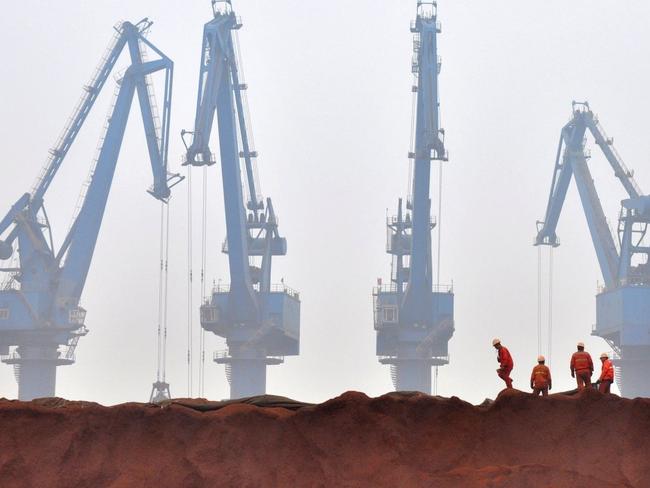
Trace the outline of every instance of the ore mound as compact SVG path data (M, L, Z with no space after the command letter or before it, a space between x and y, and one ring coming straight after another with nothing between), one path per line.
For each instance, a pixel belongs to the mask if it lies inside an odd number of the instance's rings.
M433 397L417 393L392 393L374 399L353 391L316 406L278 397L260 397L231 402L209 402L202 400L176 400L160 405L130 403L107 408L94 403L47 399L24 403L0 399L0 478L2 486L21 487L301 487L537 487L650 487L650 399L629 400L588 390L573 396L559 394L540 399L514 390L502 392L496 400L476 407L457 398Z

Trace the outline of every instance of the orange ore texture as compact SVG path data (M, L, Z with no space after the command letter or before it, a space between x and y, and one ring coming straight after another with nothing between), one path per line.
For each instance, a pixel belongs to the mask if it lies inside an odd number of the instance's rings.
M13 488L140 487L472 487L649 487L650 479L650 399L629 400L587 389L574 397L558 394L539 399L515 390L503 391L495 401L474 406L454 397L449 399L414 393L393 393L374 399L353 391L319 405L291 409L235 403L205 412L194 407L208 404L200 400L188 400L159 406L130 403L107 408L93 403L46 399L25 403L0 399L0 485Z

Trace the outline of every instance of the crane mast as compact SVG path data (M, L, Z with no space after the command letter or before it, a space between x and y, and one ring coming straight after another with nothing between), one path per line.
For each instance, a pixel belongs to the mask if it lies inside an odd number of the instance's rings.
M266 392L266 366L283 363L284 356L299 354L300 301L298 293L285 286L271 284L272 257L286 255L287 249L286 239L278 234L278 224L271 199L262 197L256 175L256 152L253 148L244 95L247 86L242 80L234 32L243 27L229 0L213 1L213 18L204 27L194 130L181 133L187 149L185 164L195 166L213 165L216 160L210 148L210 137L216 120L219 143L227 237L222 249L228 256L230 284L216 286L201 308L201 326L227 340L228 351L215 353L214 362L225 364L232 399L262 394Z
M453 333L453 293L450 287L442 287L433 283L431 232L435 225L431 212L430 179L431 161L447 161L447 155L444 144L444 130L440 128L439 115L438 76L441 66L437 52L437 35L441 32L437 16L437 1L418 1L416 19L410 27L414 37L414 53L412 67L415 78L413 89L416 97L415 128L415 146L409 157L415 162L411 185L412 193L407 199L405 209L401 198L398 202L397 215L387 220L388 234L387 251L393 258L390 284L377 286L374 291L374 326L377 333L377 353L382 364L390 364L395 389L431 392L431 366L448 364L448 343Z
M167 172L167 160L173 62L144 37L152 23L146 19L138 23L122 22L115 27L115 36L90 83L85 87L81 100L56 145L50 152L50 157L32 192L23 195L0 222L0 261L6 261L17 255L12 266L0 269L5 278L0 294L0 349L3 363L13 364L19 387L19 399L24 400L55 395L56 366L74 364L74 354L79 338L88 332L85 322L86 312L79 304L92 259L122 142L133 98L138 94L154 180L150 193L159 200L166 202L170 195L170 189L181 177ZM59 249L55 248L44 202L46 193L124 48L129 50L131 63L119 81L117 93L91 174L80 198L80 204L72 224ZM165 72L165 90L162 121L158 118L149 75L159 71ZM160 57L148 62L144 56L147 47Z
M618 369L617 382L622 394L629 397L650 395L647 378L650 373L650 266L648 262L650 246L646 239L650 215L650 197L643 194L633 176L613 146L613 140L607 136L588 103L573 102L572 118L562 129L556 157L549 199L544 220L539 222L535 245L560 246L556 230L571 178L575 180L604 282L596 297L597 312L592 334L603 338L615 352ZM592 135L628 196L622 200L616 236L610 229L588 165L590 153L585 150L587 132Z

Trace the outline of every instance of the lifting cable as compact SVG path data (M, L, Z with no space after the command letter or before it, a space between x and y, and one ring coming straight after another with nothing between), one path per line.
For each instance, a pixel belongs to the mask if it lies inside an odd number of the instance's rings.
M553 343L553 270L554 265L553 260L553 246L549 247L548 269L547 314L547 328L546 363L550 366L552 361ZM543 347L542 349L543 338L542 329L543 315L542 310L543 294L542 255L541 246L538 246L538 267L537 272L538 276L537 287L537 328L538 354L542 355Z
M159 262L158 312L157 333L157 356L156 381L166 383L167 333L168 303L168 270L169 248L169 205L161 202L160 223Z
M443 161L441 160L439 164L439 169L438 202L438 215L437 220L438 232L437 255L437 265L436 274L437 272L436 284L439 289L440 285L441 265L441 239L442 207L442 199L443 177ZM435 368L433 388L433 394L437 396L438 390L438 376L439 366L436 365Z
M537 246L538 255L537 272L537 336L538 356L542 354L542 246Z
M548 301L548 329L547 336L548 344L547 348L548 354L548 363L550 367L552 359L552 340L553 318L553 249L552 245L549 249L549 272Z
M167 342L168 318L168 290L169 274L168 270L169 250L169 242L170 200L165 206L166 212L165 241L164 266L164 284L163 305L162 309L163 315L163 326L162 349L162 379L163 383L166 383Z
M412 154L409 155L408 179L407 184L407 204L412 201L413 182L415 157L416 122L417 98L417 92L413 90L412 99L411 124L410 133L410 150Z
M433 395L435 396L437 395L438 385L438 376L439 366L436 365L435 368L434 374L433 391Z
M438 215L437 219L438 235L437 263L437 285L440 286L441 252L441 242L442 232L441 234L442 226L441 228L442 220L442 194L443 182L442 184L443 176L443 162L441 159L439 166L439 173L438 204Z
M200 277L201 283L201 300L205 300L206 296L206 282L205 284L206 273L207 225L207 166L203 166L202 196L202 217L201 228L202 232L201 239L201 273ZM199 379L199 396L204 398L205 376L205 330L199 323L200 331L199 339L200 341L200 356Z
M188 397L192 398L193 393L192 370L192 353L193 345L192 328L193 296L192 287L193 283L192 260L192 190L191 165L188 165L187 202L187 262L188 271L187 294L187 379Z
M158 298L158 309L157 332L157 346L156 369L156 381L161 382L162 340L163 305L164 273L164 208L164 203L161 201L160 222L159 257L159 275Z

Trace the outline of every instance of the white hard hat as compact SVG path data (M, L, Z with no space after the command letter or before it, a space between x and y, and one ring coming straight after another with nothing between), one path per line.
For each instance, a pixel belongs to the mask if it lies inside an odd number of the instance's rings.
M577 347L582 347L584 348L585 346L583 342L578 342L577 345Z
M603 352L600 356L601 359L607 359L609 358L608 353Z
M545 362L545 357L543 355L539 355L537 359L538 362Z
M501 342L499 338L494 338L492 342L493 347L494 346L498 344L500 344L500 342Z

